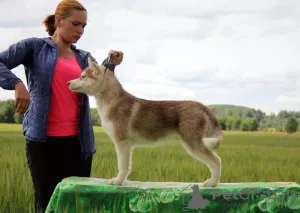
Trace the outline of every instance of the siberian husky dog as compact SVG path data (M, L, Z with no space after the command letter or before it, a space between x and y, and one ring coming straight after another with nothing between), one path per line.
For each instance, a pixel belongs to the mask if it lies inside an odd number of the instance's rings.
M211 177L204 181L202 187L214 187L218 185L220 181L221 171L221 158L216 154L215 149L223 142L223 134L218 122L212 111L200 103L195 101L165 100L147 100L136 97L126 91L121 84L112 71L108 70L103 66L96 63L89 58L88 60L89 66L83 70L80 78L72 80L68 82L69 87L72 91L86 94L95 98L99 115L101 119L101 123L106 133L110 138L114 144L118 160L118 175L107 182L113 185L122 185L130 173L132 166L132 153L135 146L154 146L159 144L171 142L170 138L177 137L183 147L189 154L208 166L211 174Z

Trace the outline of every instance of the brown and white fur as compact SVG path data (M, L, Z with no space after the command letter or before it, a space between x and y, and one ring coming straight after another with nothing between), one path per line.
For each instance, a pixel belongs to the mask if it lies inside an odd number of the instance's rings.
M106 133L112 140L116 150L118 161L118 176L109 180L109 184L122 185L127 178L131 170L132 164L132 154L134 146L151 146L160 144L165 142L169 143L171 137L178 136L182 145L189 154L207 165L211 173L211 177L203 182L203 187L212 187L217 186L220 180L221 172L221 158L213 151L220 145L223 140L223 136L222 131L215 116L209 109L199 102L193 101L159 101L147 100L136 97L125 91L113 72L109 70L105 71L105 67L97 64L88 58L89 66L83 70L81 77L68 82L70 89L75 92L80 92L95 97L98 112L101 119L101 123Z

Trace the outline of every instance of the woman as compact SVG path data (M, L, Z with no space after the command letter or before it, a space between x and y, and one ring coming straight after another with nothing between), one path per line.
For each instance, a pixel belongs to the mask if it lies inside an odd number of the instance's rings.
M70 91L67 86L68 81L79 77L82 69L88 66L88 57L94 59L89 52L78 49L72 44L77 42L83 34L87 19L87 11L77 0L63 0L58 5L54 15L47 16L43 22L50 37L42 38L28 38L12 45L0 54L0 86L7 90L15 90L15 108L17 113L24 114L23 127L23 133L26 138L26 154L34 188L36 212L45 212L47 205L56 186L63 178L70 176L76 176L89 177L91 173L92 156L96 151L88 97L84 94L77 94ZM122 51L110 51L107 58L103 61L103 65L114 71L115 66L122 62L123 56ZM10 71L20 64L24 65L27 79L28 91L22 81ZM111 59L112 63L108 63Z

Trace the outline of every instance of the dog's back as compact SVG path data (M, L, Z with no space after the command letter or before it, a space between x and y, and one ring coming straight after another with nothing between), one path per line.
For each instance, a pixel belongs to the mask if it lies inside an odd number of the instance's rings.
M202 104L195 101L157 101L138 98L126 92L125 92L122 97L117 98L114 104L110 108L107 118L107 122L110 122L114 126L115 136L117 140L132 140L134 144L146 145L145 143L149 144L166 141L171 137L176 136L185 141L197 141L200 143L205 138L218 138L219 141L222 136L221 130L218 122L212 111Z

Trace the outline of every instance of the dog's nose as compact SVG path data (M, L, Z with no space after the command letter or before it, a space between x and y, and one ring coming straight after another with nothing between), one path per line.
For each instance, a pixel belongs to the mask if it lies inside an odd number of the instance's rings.
M67 82L68 87L71 83L70 80L69 82Z

